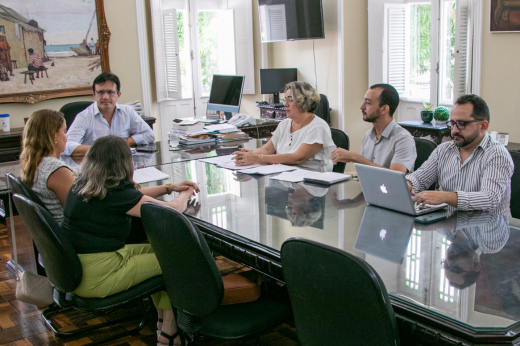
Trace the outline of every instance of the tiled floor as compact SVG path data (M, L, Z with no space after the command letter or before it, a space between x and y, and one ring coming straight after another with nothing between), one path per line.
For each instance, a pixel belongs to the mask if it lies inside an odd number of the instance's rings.
M82 345L107 336L124 328L132 328L132 324L108 328L90 335L84 335L73 338L57 338L44 325L40 316L41 311L34 306L16 300L15 291L16 284L13 271L7 270L5 264L10 258L7 230L4 225L0 223L0 345L21 346L59 345L76 346ZM298 345L295 329L284 323L261 337L262 345L285 346ZM157 345L155 326L156 317L151 315L144 329L138 335L120 339L105 345L123 345L132 346ZM96 323L104 318L74 311L64 314L57 315L54 320L61 326L74 328L83 322ZM255 345L255 341L235 341L212 340L204 342L198 342L197 345L206 346L224 346Z

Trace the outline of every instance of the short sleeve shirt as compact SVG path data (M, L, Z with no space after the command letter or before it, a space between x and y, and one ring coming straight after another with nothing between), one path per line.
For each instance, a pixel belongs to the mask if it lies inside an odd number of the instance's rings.
M332 152L336 147L332 139L330 128L326 122L317 116L314 116L314 119L306 126L292 133L290 131L292 119L285 119L279 124L271 139L275 148L277 154L286 154L296 152L302 144L307 144L311 145L315 143L323 144L323 148L306 162L300 165L300 167L311 170L321 172L332 172L333 164L330 158Z
M392 120L387 126L378 140L374 129L367 131L363 137L360 155L374 163L384 167L389 168L392 163L402 164L409 172L413 172L415 161L417 156L415 143L410 133Z
M131 217L126 213L136 205L143 196L141 192L136 189L133 182L127 181L122 181L118 186L108 189L105 199L93 198L87 202L74 191L74 184L67 196L64 208L64 219L62 227L78 254L108 252L116 251L124 247L126 238L129 236L131 229Z

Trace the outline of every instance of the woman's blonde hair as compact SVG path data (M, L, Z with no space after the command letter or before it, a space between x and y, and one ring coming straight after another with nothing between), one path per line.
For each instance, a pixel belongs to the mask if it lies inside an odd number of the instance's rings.
M51 155L54 151L55 134L59 131L65 121L64 117L62 113L54 110L43 109L35 112L31 115L24 129L22 140L22 152L20 158L22 173L22 179L29 187L33 186L36 173L38 166L44 157Z
M110 135L96 139L88 151L82 165L81 170L75 182L72 187L72 191L82 197L86 203L93 198L105 199L108 189L118 186L121 181L125 181L133 182L133 161L130 148L126 140L116 136Z
M284 94L289 88L292 92L292 98L297 104L301 113L306 112L313 113L318 107L320 103L320 96L317 92L309 83L305 82L292 82L285 85Z

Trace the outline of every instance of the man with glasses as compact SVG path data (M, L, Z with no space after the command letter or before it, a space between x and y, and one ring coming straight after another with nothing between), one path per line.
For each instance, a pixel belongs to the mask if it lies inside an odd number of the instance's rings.
M445 203L463 210L485 210L510 217L511 178L514 168L512 159L506 148L491 138L487 133L490 119L489 108L483 99L476 95L470 94L459 97L456 101L450 115L451 135L454 140L439 145L418 170L406 176L415 204L438 204ZM435 182L439 184L441 191L424 191Z
M373 124L373 128L365 133L362 140L361 150L360 154L340 148L335 149L331 155L331 159L335 165L338 162L346 162L359 163L378 167L387 168L405 173L413 171L414 166L417 155L414 140L410 133L395 122L393 115L399 103L399 95L396 89L392 86L388 84L375 84L366 92L361 109L364 121L369 122Z
M121 95L119 78L115 74L108 72L104 72L95 78L93 85L93 94L95 102L78 114L67 132L68 140L63 155L76 156L82 156L87 152L93 142L98 138L109 135L115 135L126 139L129 145L141 145L155 142L155 137L152 130L149 126L130 106L117 104L117 101Z

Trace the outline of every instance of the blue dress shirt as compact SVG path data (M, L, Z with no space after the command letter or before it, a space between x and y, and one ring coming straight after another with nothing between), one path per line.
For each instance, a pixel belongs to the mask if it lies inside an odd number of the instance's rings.
M124 138L132 137L137 145L141 145L155 142L155 137L152 130L149 126L130 106L117 104L110 126L99 110L96 102L95 102L78 114L67 132L68 139L65 150L62 155L70 156L78 145L92 145L94 141L98 138L110 135L115 135Z

